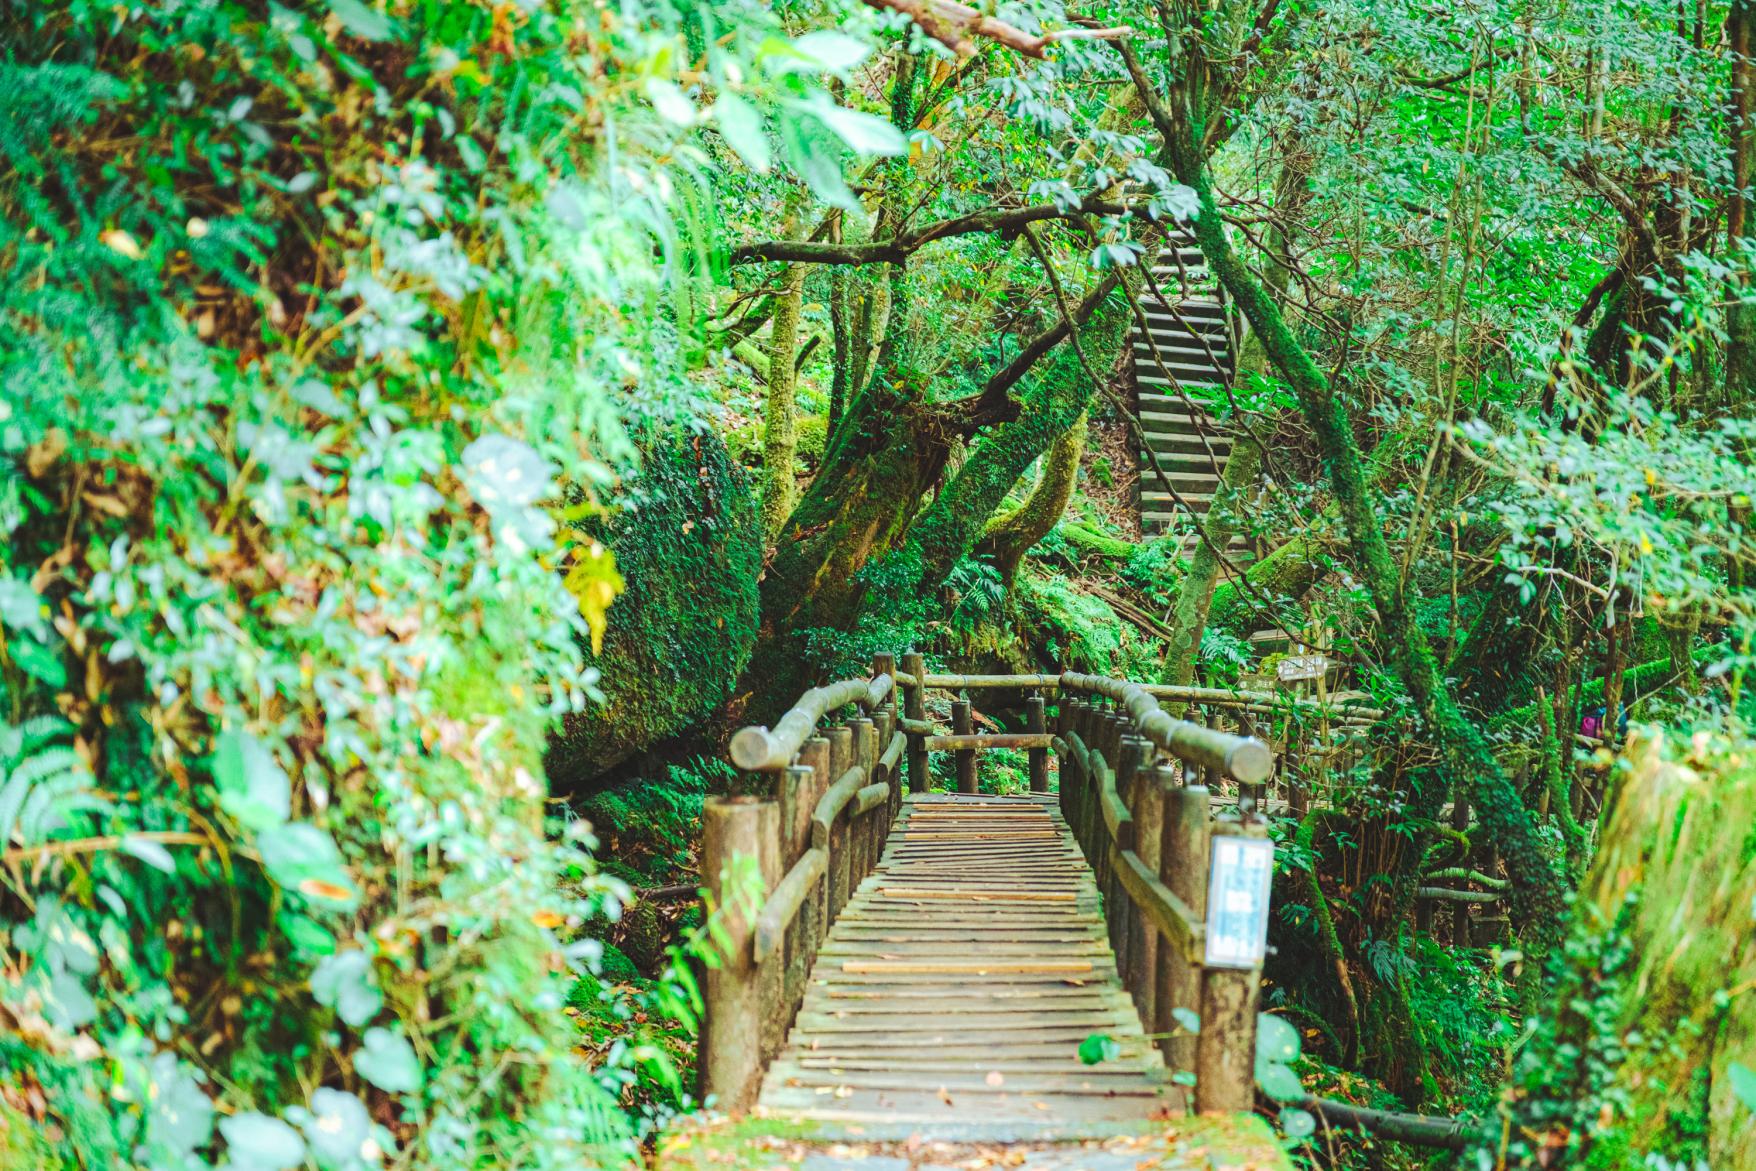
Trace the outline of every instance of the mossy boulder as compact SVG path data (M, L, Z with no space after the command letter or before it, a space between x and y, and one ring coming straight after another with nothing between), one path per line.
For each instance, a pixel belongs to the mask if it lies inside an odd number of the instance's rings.
M747 661L755 639L762 546L755 501L745 475L732 462L722 441L710 432L671 428L641 438L641 473L626 485L609 516L587 527L612 553L627 588L611 607L600 653L587 659L597 669L604 700L568 717L550 746L546 763L551 781L563 791L580 789L592 778L638 752L691 726L723 703Z

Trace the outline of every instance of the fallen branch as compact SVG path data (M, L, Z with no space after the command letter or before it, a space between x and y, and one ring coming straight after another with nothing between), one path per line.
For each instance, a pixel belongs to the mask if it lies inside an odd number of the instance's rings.
M1461 1117L1431 1116L1378 1110L1324 1098L1307 1097L1295 1103L1298 1107L1316 1115L1327 1127L1359 1129L1388 1140L1441 1149L1462 1150L1466 1144L1466 1119Z

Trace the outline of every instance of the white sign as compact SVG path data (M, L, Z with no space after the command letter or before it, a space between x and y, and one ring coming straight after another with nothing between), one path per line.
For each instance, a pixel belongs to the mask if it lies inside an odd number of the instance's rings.
M1281 682L1291 682L1319 678L1327 672L1328 662L1325 656L1321 655L1286 656L1277 662L1277 675Z
M1205 965L1214 967L1251 968L1259 966L1265 957L1274 849L1272 841L1264 838L1220 837L1213 838L1206 915Z

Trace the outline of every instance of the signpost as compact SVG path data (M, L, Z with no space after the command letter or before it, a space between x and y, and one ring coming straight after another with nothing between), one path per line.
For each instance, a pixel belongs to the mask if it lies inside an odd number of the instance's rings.
M1274 848L1271 841L1262 837L1217 836L1212 839L1211 864L1206 914L1205 959L1206 966L1246 969L1259 967L1265 957Z
M1298 655L1284 657L1277 662L1277 674L1280 682L1285 683L1322 678L1327 672L1329 663L1325 655Z

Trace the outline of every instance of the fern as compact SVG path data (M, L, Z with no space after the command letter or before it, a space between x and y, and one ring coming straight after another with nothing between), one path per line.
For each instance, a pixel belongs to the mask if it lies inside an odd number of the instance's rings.
M58 741L71 727L58 717L37 717L19 725L0 725L0 837L0 845L16 840L25 847L40 844L55 832L67 828L78 814L108 811L110 804L95 794L90 771L74 749Z

